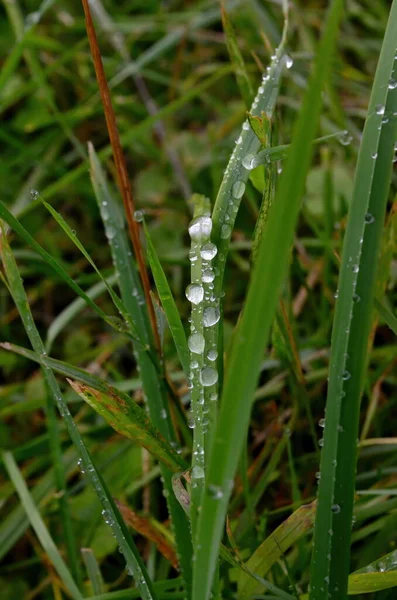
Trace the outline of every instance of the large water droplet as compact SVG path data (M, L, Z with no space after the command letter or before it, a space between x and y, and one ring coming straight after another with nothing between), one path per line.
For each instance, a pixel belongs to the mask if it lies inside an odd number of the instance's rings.
M211 260L216 256L217 252L217 247L212 243L210 242L204 245L203 245L200 252L201 256L204 260Z
M226 239L230 237L231 233L231 228L229 225L225 224L221 227L220 237L223 239Z
M204 478L205 473L203 468L197 465L195 465L192 470L192 477L196 479L199 479Z
M208 386L214 385L218 380L218 374L216 370L214 368L210 367L205 367L201 370L200 375L200 380L203 386L207 387Z
M203 353L205 345L205 340L202 334L201 334L197 332L189 336L188 340L188 344L190 351L194 353L199 354Z
M249 122L247 120L245 121L244 122L242 127L244 131L248 131L250 128Z
M202 281L205 283L209 283L213 281L214 281L215 277L214 271L211 269L205 269L202 274Z
M214 325L219 321L220 317L220 313L218 308L212 307L208 307L204 310L203 315L203 323L204 327L210 327Z
M203 299L204 295L204 290L202 286L197 284L190 284L186 289L186 296L189 301L193 304L197 305L201 303Z
M255 154L251 153L250 153L243 157L242 162L243 167L248 170L252 170L252 169L254 165Z
M237 180L234 184L232 188L232 194L234 198L239 199L242 197L245 191L245 183L241 180Z
M212 219L208 216L202 216L198 217L191 222L189 226L189 234L192 240L198 241L204 238L209 238L211 233L212 227Z
M286 55L285 58L285 64L287 69L290 69L293 65L293 59L288 55Z

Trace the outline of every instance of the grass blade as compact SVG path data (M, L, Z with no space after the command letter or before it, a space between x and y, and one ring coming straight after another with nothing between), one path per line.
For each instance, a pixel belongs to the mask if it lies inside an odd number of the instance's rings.
M169 467L173 471L185 469L187 465L180 455L170 446L147 416L144 410L136 404L134 400L124 393L90 373L74 366L33 351L6 342L0 344L3 349L14 352L57 372L69 379L76 392L81 395L86 402L107 420L116 431L132 440L137 441L159 460ZM77 384L78 380L82 384Z
M74 600L82 600L83 597L76 584L69 570L61 556L43 520L40 515L27 487L22 475L11 452L7 452L2 455L4 465L15 487L24 509L37 536L46 553L57 571L59 576L68 590Z
M332 336L329 380L323 450L321 460L317 515L316 519L310 595L311 600L320 600L329 592L336 598L345 598L349 569L351 527L354 497L359 411L367 358L367 345L372 316L377 266L392 168L397 121L392 115L397 111L397 91L388 86L396 67L397 13L397 2L393 2L376 73L361 144L354 182L353 196L345 238L339 278L338 295Z
M267 226L259 245L257 258L248 292L245 307L238 326L228 363L228 368L223 392L219 419L209 460L207 492L204 496L199 519L196 557L194 572L193 600L206 600L209 595L222 533L227 506L242 445L248 428L251 402L254 394L263 353L276 307L279 291L288 266L290 246L313 150L311 143L314 138L321 108L321 92L330 68L343 6L341 0L337 0L332 3L318 52L314 69L295 130L289 156L281 177L274 204L270 212ZM216 495L210 493L211 488L219 491Z
M105 591L104 584L99 566L95 556L93 552L90 548L82 548L81 551L82 555L87 571L89 579L91 583L92 589L93 594L100 594Z
M141 592L143 600L155 600L152 583L147 574L146 569L133 540L113 500L106 487L101 475L94 465L77 427L63 398L54 374L50 368L42 366L45 380L68 430L70 436L80 456L81 463L103 507L102 513L106 521L111 527L126 561L128 570L134 577ZM38 355L45 356L45 348L34 321L18 269L5 235L4 229L2 226L1 245L2 259L8 282L14 301L17 307L25 329L33 348Z
M143 224L147 246L147 255L156 286L167 320L175 345L181 364L187 377L189 373L189 352L185 333L181 319L174 299L165 274L163 270L159 259L152 241L146 223Z

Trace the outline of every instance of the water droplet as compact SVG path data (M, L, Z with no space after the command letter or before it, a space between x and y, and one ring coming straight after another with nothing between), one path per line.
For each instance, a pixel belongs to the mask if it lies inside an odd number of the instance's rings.
M144 212L141 210L136 210L134 213L134 220L139 223L144 221Z
M166 408L165 410L164 408L160 410L160 419L164 419L163 420L167 419L167 413Z
M195 465L192 470L192 477L196 479L199 479L204 478L205 475L204 470L201 466Z
M213 243L209 242L202 247L200 252L201 256L204 260L211 260L216 256L217 252L217 248Z
M322 437L320 440L319 438L318 445L321 447L325 446L324 445L324 440Z
M214 325L219 321L220 317L220 313L218 308L212 307L208 307L204 310L203 315L203 323L204 327L210 327Z
M223 239L228 239L230 236L232 231L230 226L226 224L223 224L221 228L220 237Z
M204 295L204 290L202 286L197 284L191 284L187 286L186 291L186 296L189 301L193 304L197 305L201 303L203 299Z
M190 351L194 353L199 354L203 353L205 345L205 340L202 334L201 334L197 332L189 336L188 340L188 344Z
M341 510L341 507L337 504L333 504L331 508L332 513L337 514L339 514Z
M354 293L353 296L353 302L355 302L356 303L361 301L361 297L358 294Z
M39 192L38 191L34 189L30 189L30 197L32 201L33 201L37 200L39 196Z
M320 473L319 471L315 473L315 476L317 480L320 480L321 478L321 471Z
M242 143L242 137L241 134L237 140L236 139L236 144L239 145Z
M214 402L218 400L218 394L214 392L210 395L210 399L213 403Z
M239 199L242 197L245 191L245 186L246 188L244 181L240 180L237 180L234 184L232 190L232 194L234 198Z
M216 370L214 368L210 367L205 367L201 370L200 375L200 381L204 387L214 385L218 380L218 374Z
M339 293L337 290L334 294L334 298L337 299L339 298Z
M205 269L202 274L202 281L205 283L209 283L215 280L215 275L212 269Z
M191 222L189 226L189 234L192 240L198 241L204 238L209 238L211 233L212 227L212 219L208 216L202 216L198 217Z
M326 427L325 426L325 418L321 418L318 423L318 425L322 428Z
M395 79L391 78L389 81L388 86L388 88L392 90L397 88L397 81Z
M365 217L364 218L366 224L371 224L375 221L375 217L370 213L366 213Z
M293 59L288 55L286 55L285 58L285 64L287 69L290 69L293 65Z
M351 375L349 371L345 370L342 375L342 379L345 381L349 380L351 377Z
M348 146L351 142L353 140L353 136L346 130L340 134L337 139L343 146Z
M214 499L221 499L223 496L223 492L220 486L216 486L212 484L211 483L208 487L208 495Z
M247 120L245 121L244 122L242 128L244 131L248 131L250 128L249 122Z
M245 169L250 170L253 168L254 164L255 154L251 153L248 153L242 160L242 164Z
M215 361L217 359L218 353L216 350L212 349L208 351L207 356L208 360L213 361Z
M375 152L371 154L371 158L375 160L378 156L378 154L379 153Z
M380 104L378 104L375 108L376 114L379 115L383 115L385 111L385 106Z
M353 274L354 273L358 273L359 271L359 266L358 264L354 264L352 267Z

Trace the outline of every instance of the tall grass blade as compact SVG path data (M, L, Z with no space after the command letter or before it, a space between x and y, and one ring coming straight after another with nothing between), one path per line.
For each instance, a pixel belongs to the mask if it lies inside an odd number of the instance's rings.
M280 290L288 265L290 248L301 200L313 150L311 143L314 138L321 108L321 93L330 69L343 3L339 0L334 0L331 4L322 39L319 46L314 69L294 132L293 141L288 159L280 179L280 183L264 234L259 245L257 258L248 292L245 307L236 333L228 362L228 368L223 392L219 419L209 460L207 491L204 495L198 525L197 545L194 572L193 600L208 600L229 498L233 485L233 479L248 427L251 403L253 398L264 350L275 311ZM210 493L215 488L216 494Z
M58 574L74 600L82 600L83 597L74 580L69 570L61 556L31 496L21 473L15 461L13 456L9 451L2 455L4 465L15 487L27 516L42 546L55 568Z
M354 181L353 195L345 238L339 278L338 295L332 336L329 379L323 449L321 459L319 490L313 552L310 596L311 600L320 600L329 592L335 598L345 598L349 571L350 544L354 496L360 402L367 361L367 347L371 324L379 253L391 176L397 127L397 90L390 83L397 65L397 2L393 2L377 68L362 139Z
M77 427L63 398L58 384L51 368L42 365L44 377L53 398L57 405L60 413L63 418L70 436L80 456L80 463L88 477L103 507L102 513L106 521L110 525L126 561L128 570L134 577L141 592L143 600L155 600L151 581L148 576L146 569L133 540L99 472L94 465ZM44 358L46 354L45 347L34 322L20 275L13 255L10 248L5 234L4 227L1 227L1 249L3 263L10 289L27 334L35 352Z

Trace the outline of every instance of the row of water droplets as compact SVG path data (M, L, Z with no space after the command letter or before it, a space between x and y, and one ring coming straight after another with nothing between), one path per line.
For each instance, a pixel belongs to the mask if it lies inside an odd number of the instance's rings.
M191 250L189 256L191 264L191 282L186 290L186 297L191 302L190 335L188 339L188 344L190 352L190 363L189 386L191 390L192 410L189 422L190 427L194 428L192 482L192 496L196 487L203 487L205 472L205 435L208 429L210 408L208 399L214 404L217 399L217 390L218 372L216 367L217 351L216 337L211 335L220 318L219 301L214 292L215 271L212 262L217 254L217 248L210 240L212 228L212 221L209 213L205 212L193 220L189 227L189 233L191 240Z
M215 282L219 292L230 239L241 200L245 192L246 184L251 171L258 165L257 154L261 146L260 141L252 130L248 120L245 120L228 164L225 170L222 182L214 209L214 223L216 223L216 236L219 240L219 254L217 260L221 275L220 280ZM276 100L279 82L284 65L290 69L293 63L291 58L278 51L271 57L272 61L263 76L262 81L251 107L250 112L253 116L261 117L264 111L269 119L272 116Z

